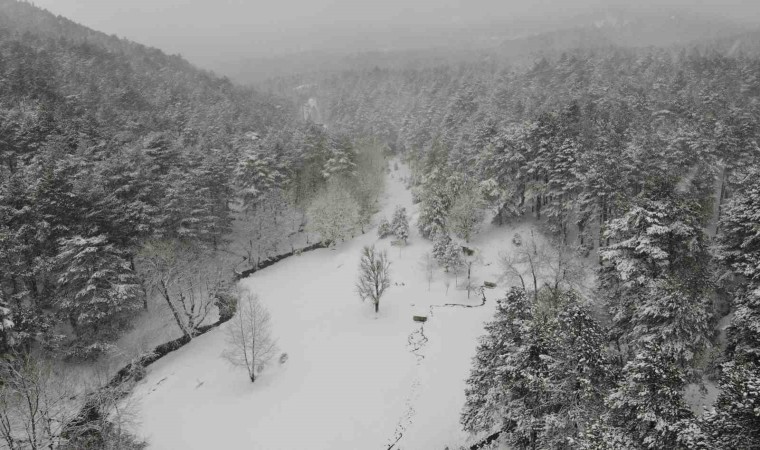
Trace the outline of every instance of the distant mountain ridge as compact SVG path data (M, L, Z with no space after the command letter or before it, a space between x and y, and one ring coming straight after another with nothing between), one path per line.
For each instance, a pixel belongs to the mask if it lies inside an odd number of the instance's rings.
M90 116L90 123L121 132L129 130L137 135L150 131L164 130L167 125L167 109L179 109L168 115L186 125L190 122L203 123L209 131L218 119L230 126L233 120L221 118L226 114L248 117L246 126L258 130L284 121L294 115L268 95L233 85L230 81L207 71L199 69L178 55L168 55L160 50L90 29L65 18L40 9L30 3L11 0L0 0L0 55L6 60L3 68L6 73L0 92L6 102L11 98L38 97L44 92L59 99L48 103L48 110L52 111L66 103L76 114L68 114L69 120L79 114L92 115L96 113L95 105L102 110L111 110L107 119ZM212 118L209 114L209 106L227 104ZM175 132L181 130L182 126L171 126Z
M513 63L538 56L579 49L599 49L613 46L627 48L693 46L708 46L752 32L753 27L727 19L708 17L682 10L666 10L643 13L620 8L614 9L609 8L563 20L554 20L542 25L501 22L496 22L485 25L469 25L450 29L447 34L438 29L430 30L427 38L419 40L417 46L399 39L394 40L402 44L363 50L310 50L277 56L242 58L219 66L220 71L243 83L260 81L276 77L317 72L338 72L346 70L367 70L375 67L393 69L399 69L463 63L478 61L489 62L497 61ZM385 42L380 35L377 42ZM747 38L745 48L751 40Z
M634 14L623 11L601 11L597 13L577 17L568 21L565 26L555 30L503 41L498 52L503 56L518 56L534 53L564 51L574 49L589 49L613 46L629 48L653 47L667 47L690 44L698 42L710 42L747 32L749 27L724 19L717 19L689 13L664 11L660 13Z

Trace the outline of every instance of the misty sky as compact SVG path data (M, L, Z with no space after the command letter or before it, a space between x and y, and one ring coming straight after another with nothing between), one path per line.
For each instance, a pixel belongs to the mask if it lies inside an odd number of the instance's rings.
M321 40L337 48L344 41L348 47L365 33L410 33L454 25L461 26L482 22L539 21L546 17L567 17L612 4L625 5L635 4L650 11L663 10L664 3L669 7L686 7L695 12L720 15L760 23L760 0L454 0L140 0L33 0L34 4L100 31L121 36L174 53L179 53L196 63L209 66L213 61L243 55L259 56L319 47Z

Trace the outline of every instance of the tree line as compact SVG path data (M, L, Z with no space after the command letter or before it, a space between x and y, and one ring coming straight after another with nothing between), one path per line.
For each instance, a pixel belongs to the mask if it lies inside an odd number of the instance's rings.
M266 241L281 232L276 226L285 208L302 212L306 224L309 207L339 190L352 200L328 204L351 207L349 232L366 224L375 206L385 167L381 147L369 142L359 142L342 133L328 132L324 127L297 121L296 107L287 100L235 85L226 80L194 68L181 58L89 30L24 3L5 1L0 9L0 21L7 25L0 34L0 165L0 306L3 318L0 334L1 352L45 349L77 359L92 359L104 354L147 306L150 294L162 298L182 333L192 337L195 328L217 312L215 304L230 287L231 274L216 263L213 254L226 246L235 219L244 223L248 240L247 259L273 253ZM336 240L331 227L320 227L316 211L310 219L319 239Z
M326 111L340 129L377 136L405 154L413 169L413 193L420 206L419 229L443 248L450 233L467 239L486 215L500 223L532 216L561 246L581 258L592 253L598 262L596 293L589 303L572 287L525 283L507 294L479 347L468 389L462 424L474 434L501 432L503 440L518 448L754 448L760 435L757 341L749 330L759 327L754 257L758 222L756 186L760 155L758 140L760 81L757 77L760 60L749 54L727 55L712 47L659 49L574 51L540 59L530 66L501 68L495 64L472 64L416 70L376 70L328 76L318 83ZM693 412L684 396L685 387L713 379L721 388L713 409L703 415ZM717 321L728 315L731 322L725 343L718 335ZM515 264L531 264L527 256Z
M72 378L57 359L91 363L114 351L116 342L154 302L165 307L183 340L191 339L217 317L237 317L238 324L229 337L240 345L230 360L248 367L251 380L275 348L271 344L248 346L253 330L268 317L255 300L234 290L232 269L221 256L233 238L246 240L245 263L255 266L262 257L274 256L283 233L282 221L300 215L296 229L311 232L317 240L338 241L362 230L375 210L386 167L384 147L374 140L363 140L298 120L298 107L287 99L234 85L228 80L194 68L180 57L88 29L23 2L0 2L0 233L0 440L10 448L145 448L126 428L130 408L123 400L125 386L110 386L107 372L86 380ZM83 403L95 401L100 417L77 417ZM330 223L330 217L341 217L341 224ZM127 376L139 380L139 370Z

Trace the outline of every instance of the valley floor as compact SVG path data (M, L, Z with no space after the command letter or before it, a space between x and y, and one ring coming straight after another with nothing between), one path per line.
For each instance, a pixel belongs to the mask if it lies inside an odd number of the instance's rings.
M448 293L443 280L450 275L436 269L429 288L423 258L433 247L413 230L407 247L392 246L389 239L378 240L374 229L332 249L324 249L289 258L240 282L258 295L270 311L279 349L290 356L285 364L274 361L253 385L244 371L231 367L221 355L226 346L224 327L209 332L149 367L146 378L135 388L132 399L137 406L136 432L148 440L151 449L351 449L433 449L456 448L469 442L458 421L464 401L465 383L484 323L492 317L496 299L503 295L507 285L484 290L485 302L478 291L470 296L451 279ZM382 299L377 318L370 304L360 302L354 288L362 246L372 244L387 250L391 261L391 287ZM529 225L485 229L471 244L480 251L480 261L472 269L479 283L499 280L498 253L511 250L513 234L530 235ZM390 175L380 216L390 217L396 205L405 206L414 225L417 213L402 179L409 174L404 166ZM429 316L424 326L412 320L415 313Z

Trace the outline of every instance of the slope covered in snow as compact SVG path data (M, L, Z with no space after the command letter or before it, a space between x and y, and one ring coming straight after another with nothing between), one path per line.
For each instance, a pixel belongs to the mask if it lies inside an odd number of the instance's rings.
M230 366L221 356L226 346L224 328L212 331L149 367L146 378L136 387L132 397L139 407L137 433L148 439L151 449L352 449L441 449L464 444L467 438L458 421L464 398L465 381L484 322L491 318L496 298L504 294L505 286L485 291L485 305L479 293L468 294L455 286L453 276L447 293L442 270L436 268L430 288L422 261L433 246L412 230L407 247L392 246L389 239L379 240L373 230L335 247L289 258L240 282L258 295L272 314L273 329L280 351L289 354L286 364L272 363L252 385L244 372ZM360 302L354 288L362 245L372 244L388 251L391 262L391 287L382 299L377 318L370 304ZM471 245L480 250L480 262L473 267L473 276L482 281L497 281L499 273L498 253L511 248L514 232L530 233L527 226L484 230ZM396 205L406 206L414 224L417 211L402 180L408 171L403 167L390 175L381 215L389 218ZM413 314L428 314L425 325L412 320Z

